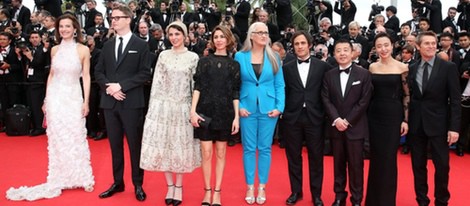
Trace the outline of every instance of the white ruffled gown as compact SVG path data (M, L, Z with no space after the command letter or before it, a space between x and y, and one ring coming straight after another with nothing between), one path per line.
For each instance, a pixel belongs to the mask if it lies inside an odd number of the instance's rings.
M82 69L77 50L77 44L74 42L62 42L52 60L51 68L54 72L54 76L48 83L47 89L46 104L48 149L48 161L49 159L47 182L42 184L31 187L24 186L17 188L10 188L6 193L6 198L10 200L26 200L31 201L44 198L52 198L60 196L62 189L83 188L87 191L93 191L94 179L92 172L90 157L90 152L86 136L85 118L82 115L82 108L83 100L80 79Z

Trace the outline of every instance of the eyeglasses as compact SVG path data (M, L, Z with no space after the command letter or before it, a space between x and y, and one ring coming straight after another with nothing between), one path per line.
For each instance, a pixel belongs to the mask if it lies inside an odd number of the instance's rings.
M252 32L253 34L257 34L259 36L267 36L270 34L268 32L264 31L260 31L258 32Z
M109 18L112 20L118 21L122 18L131 18L128 16L113 16Z

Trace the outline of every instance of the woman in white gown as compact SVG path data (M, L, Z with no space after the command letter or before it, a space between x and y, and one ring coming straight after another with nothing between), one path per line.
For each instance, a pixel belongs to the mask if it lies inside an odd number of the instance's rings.
M24 186L17 188L10 188L6 193L7 199L14 200L27 200L31 201L44 198L51 198L59 196L63 189L84 188L85 191L90 192L93 190L94 182L90 159L90 151L86 137L85 118L88 113L88 100L90 88L90 77L89 73L90 63L90 54L89 49L85 46L76 42L82 39L79 24L75 17L67 14L58 18L55 24L56 32L56 39L60 44L52 48L51 53L52 60L50 73L48 78L47 85L46 100L45 98L43 109L47 117L48 155L49 160L47 182L42 184L31 187ZM83 83L83 93L80 84L80 77L82 77Z

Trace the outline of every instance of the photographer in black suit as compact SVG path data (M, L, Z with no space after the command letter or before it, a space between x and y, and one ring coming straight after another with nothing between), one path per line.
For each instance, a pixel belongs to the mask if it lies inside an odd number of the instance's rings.
M386 23L385 22L384 27L392 30L397 33L400 32L400 22L398 18L396 17L397 9L395 6L390 6L386 8L386 15L388 19Z
M336 1L334 7L334 12L335 12L341 16L341 28L345 30L342 31L347 31L347 28L350 22L354 21L357 9L353 1L351 0L345 0L341 1L341 3L337 0Z
M32 117L32 129L29 136L36 136L40 135L45 134L45 130L42 126L44 114L41 108L45 97L46 85L45 85L49 72L48 64L50 55L47 49L45 49L41 43L41 38L39 32L33 31L29 34L29 38L30 48L25 45L19 45L22 55L24 64L26 68L27 95L27 100L29 108L30 106Z
M23 31L25 31L25 26L31 23L30 17L31 15L31 10L23 5L22 4L23 0L12 0L11 2L12 6L12 10L11 8L10 13L12 16L12 20L17 21L23 27Z

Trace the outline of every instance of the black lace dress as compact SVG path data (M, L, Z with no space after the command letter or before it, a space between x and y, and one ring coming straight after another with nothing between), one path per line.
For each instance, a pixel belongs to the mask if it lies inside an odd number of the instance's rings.
M227 141L231 136L231 129L234 116L233 100L239 99L240 82L240 67L238 62L227 56L220 56L211 54L207 57L204 57L199 60L194 77L194 90L198 90L200 93L200 97L195 111L199 114L203 114L208 117L213 118L208 128L209 129L195 128L194 137L203 140L208 140Z

